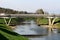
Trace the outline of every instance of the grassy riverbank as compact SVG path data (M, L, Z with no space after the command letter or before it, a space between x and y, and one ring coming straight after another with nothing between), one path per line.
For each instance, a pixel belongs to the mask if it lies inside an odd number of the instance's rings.
M4 28L0 28L0 40L2 39L3 40L28 40L28 39L14 32L8 30Z
M26 38L12 31L10 26L6 26L6 24L5 24L3 19L0 19L0 40L28 40L28 38Z

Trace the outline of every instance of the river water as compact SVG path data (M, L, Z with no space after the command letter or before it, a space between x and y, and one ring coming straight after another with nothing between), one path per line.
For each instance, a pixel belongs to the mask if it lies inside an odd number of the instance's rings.
M37 25L34 20L31 20L31 21L26 21L26 22L23 22L24 24L18 25L13 31L21 35L27 35L27 38L29 38L29 40L59 40L60 39L60 34L59 33L50 33L49 35L47 30L47 28L38 26ZM44 35L44 36L40 36L40 35ZM32 35L30 36L30 35ZM31 36L33 36L31 37ZM29 37L28 37L29 36Z

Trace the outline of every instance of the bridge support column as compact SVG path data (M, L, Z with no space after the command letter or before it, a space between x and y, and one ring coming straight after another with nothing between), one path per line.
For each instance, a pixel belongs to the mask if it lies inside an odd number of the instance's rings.
M54 23L57 18L56 16L52 21L51 19L53 18L49 17L48 20L49 18L49 33L51 33L53 28L54 28Z
M4 18L4 21L7 26L9 26L12 18L9 18L9 21L7 23L6 18Z
M51 22L52 24L51 19L52 18L48 18L49 23L49 27L48 32L51 33L52 31L52 26Z

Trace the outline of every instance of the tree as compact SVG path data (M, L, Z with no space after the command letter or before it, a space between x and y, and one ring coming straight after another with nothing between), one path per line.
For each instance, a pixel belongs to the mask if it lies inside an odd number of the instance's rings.
M21 11L18 13L23 14L27 14L27 11Z
M5 12L5 8L0 7L0 13L4 13Z
M45 18L44 17L36 17L36 22L39 25L43 23L44 24L44 22L46 22ZM37 14L46 14L44 13L43 9L39 9L36 11ZM45 20L45 21L42 21L42 20ZM42 22L41 21L42 21Z
M39 14L44 14L44 13L43 9L39 9L35 12Z

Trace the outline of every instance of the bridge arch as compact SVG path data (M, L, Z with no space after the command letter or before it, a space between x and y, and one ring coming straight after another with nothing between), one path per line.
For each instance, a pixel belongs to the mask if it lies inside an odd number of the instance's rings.
M53 21L52 19L51 21L52 18L49 17L48 20L49 18L48 22L49 20L49 33L51 33L51 30L56 27L53 26L55 21L58 17L54 17Z
M55 17L52 21L52 25L54 25L55 20L59 17Z
M8 23L5 17L4 20L4 21L7 26L9 26L12 18L9 18Z

